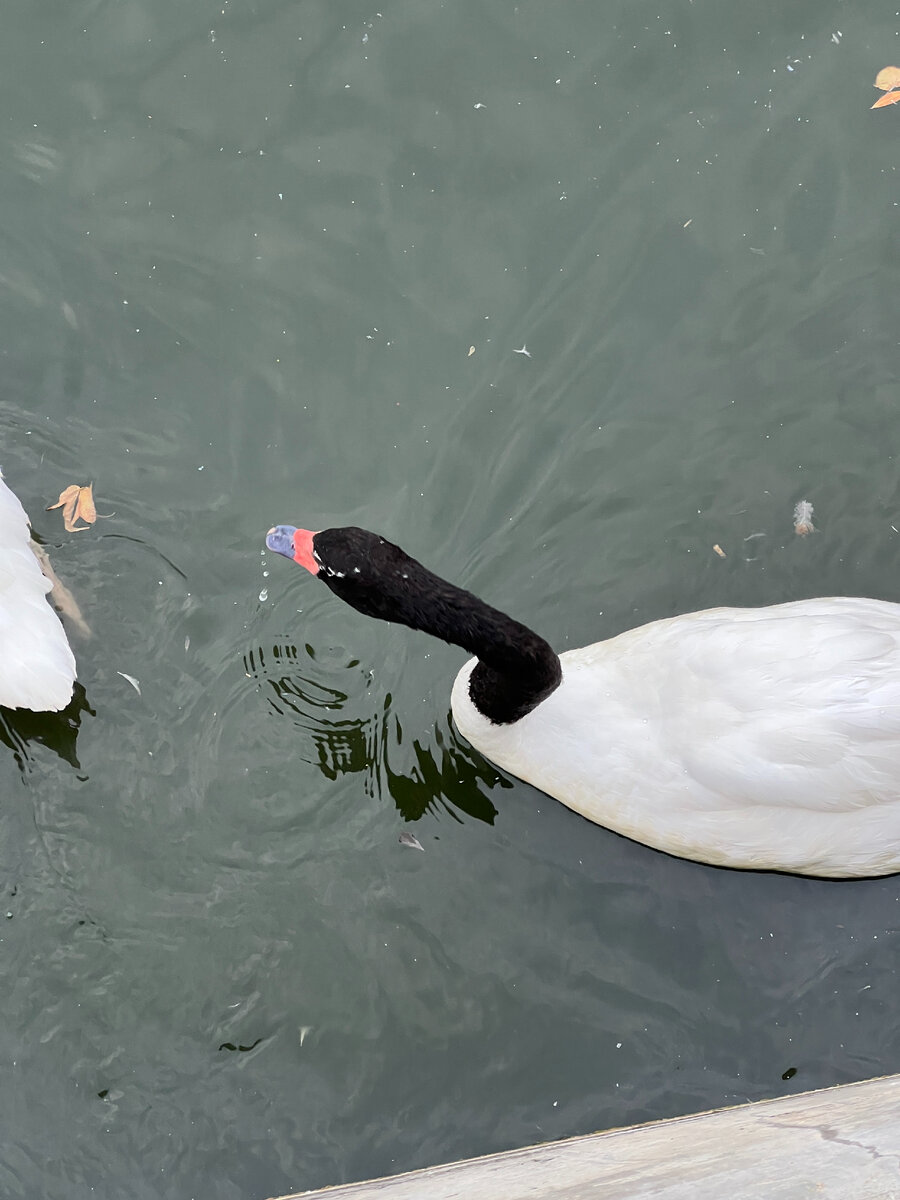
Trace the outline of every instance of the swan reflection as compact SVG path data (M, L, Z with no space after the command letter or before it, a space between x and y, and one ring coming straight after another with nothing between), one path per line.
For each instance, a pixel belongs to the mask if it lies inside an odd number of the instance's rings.
M66 708L59 712L35 712L25 709L12 709L0 707L0 742L11 750L20 771L25 775L33 769L34 755L31 744L41 745L52 751L76 770L81 769L77 754L77 741L83 715L96 716L95 711L88 702L84 688L76 682L71 700Z
M362 773L367 794L380 796L387 792L406 821L413 821L438 808L459 821L462 814L492 824L497 812L488 795L495 786L512 787L511 783L455 734L449 713L428 732L408 742L397 714L393 713L391 693L385 694L380 711L373 712L372 673L362 668L356 658L345 661L319 656L312 646L283 643L250 651L244 657L245 673L258 682L272 712L302 732L294 752L300 759L316 765L329 780L348 773Z

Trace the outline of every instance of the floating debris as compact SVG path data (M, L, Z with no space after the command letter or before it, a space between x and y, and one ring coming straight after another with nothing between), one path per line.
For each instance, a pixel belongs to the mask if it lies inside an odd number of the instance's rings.
M893 66L888 66L879 71L874 82L874 86L883 91L890 91L900 87L900 68Z
M724 558L726 557L726 553L719 544L713 544L713 550L719 557Z
M900 68L893 66L888 66L879 71L874 82L875 87L887 93L878 99L871 107L872 109L894 104L900 101L900 75Z
M219 1045L219 1051L226 1050L232 1052L240 1052L245 1053L252 1050L264 1040L260 1037L250 1044L236 1044L232 1042L225 1042Z
M63 508L64 528L69 532L83 530L96 521L97 515L92 492L92 484L84 486L70 485L61 492L56 503L48 506L47 511L51 511L57 508ZM77 525L78 520L85 521L84 525Z
M413 834L406 832L402 832L399 837L399 843L408 847L417 849L424 852L424 848Z
M794 509L793 520L795 533L800 536L805 536L816 531L812 519L814 511L813 505L809 501L801 500L796 505Z
M141 689L139 681L134 677L121 671L115 672L128 682L129 682L139 695L141 695Z

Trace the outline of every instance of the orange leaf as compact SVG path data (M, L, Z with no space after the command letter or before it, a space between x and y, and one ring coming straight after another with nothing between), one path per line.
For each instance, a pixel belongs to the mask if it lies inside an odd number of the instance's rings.
M91 484L81 488L77 508L77 515L88 524L94 524L97 518L97 514L93 497Z
M873 85L882 90L887 91L900 87L900 68L893 66L889 66L879 71Z
M893 90L887 92L876 101L870 108L874 109L900 102L900 91Z
M59 499L55 504L48 506L47 511L50 511L68 504L72 498L76 498L80 490L78 485L71 485L60 493Z
M57 503L49 507L48 511L62 506L64 525L67 531L74 531L75 510L80 493L79 485L69 485L60 495Z
M69 532L80 531L96 521L97 515L92 493L92 484L87 486L71 485L61 493L57 502L48 507L48 511L61 507L63 511L64 528ZM84 521L86 525L77 525L78 520Z

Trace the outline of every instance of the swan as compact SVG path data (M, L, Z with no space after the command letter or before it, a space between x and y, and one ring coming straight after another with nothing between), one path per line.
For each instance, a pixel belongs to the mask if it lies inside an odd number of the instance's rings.
M875 877L900 870L900 605L873 599L836 597L802 600L757 609L717 608L659 620L592 645L557 655L543 638L468 592L443 580L383 537L355 527L311 531L278 524L266 536L267 547L304 567L359 612L428 632L475 655L458 673L450 695L453 718L460 733L492 763L549 794L591 821L669 854L713 865L835 878Z
M75 660L61 622L46 598L52 585L41 570L31 538L30 524L21 503L5 482L0 471L0 706L38 711L59 711L67 706L72 696L76 672Z

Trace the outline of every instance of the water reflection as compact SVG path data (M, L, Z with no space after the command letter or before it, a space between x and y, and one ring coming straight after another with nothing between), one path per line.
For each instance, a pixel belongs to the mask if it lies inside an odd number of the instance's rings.
M12 751L19 770L25 775L31 770L34 760L29 744L34 743L47 747L75 769L81 767L75 750L83 713L92 716L97 715L87 701L85 690L80 684L76 683L73 697L66 709L58 713L50 712L35 713L29 710L0 708L0 742Z
M374 699L371 691L372 675L354 659L344 663L319 661L313 646L281 643L266 651L262 646L244 655L245 672L260 683L272 711L304 732L297 752L299 757L318 766L327 779L336 779L340 774L363 773L367 794L380 796L387 792L406 821L415 821L438 807L457 820L464 814L492 825L497 812L488 795L493 788L513 785L455 734L449 713L427 735L412 740L410 757L400 720L392 711L391 693L386 693L380 712L355 715L353 710Z

